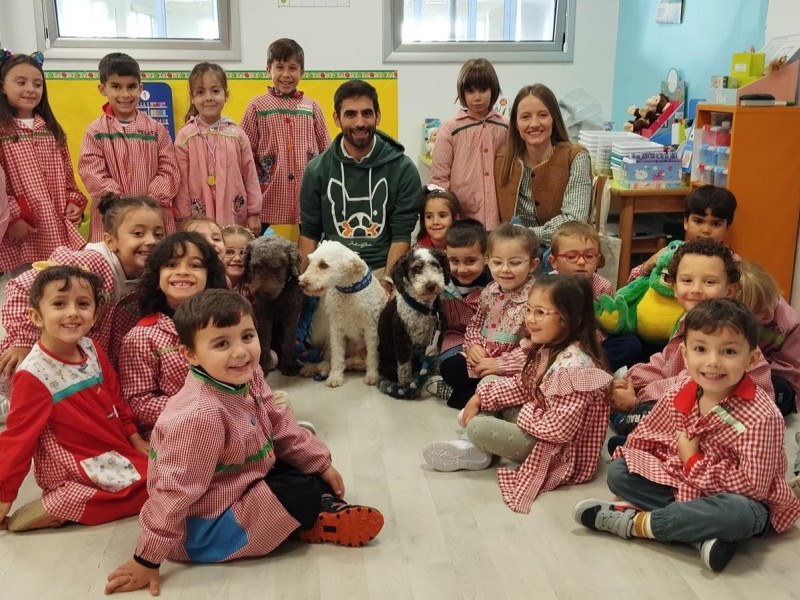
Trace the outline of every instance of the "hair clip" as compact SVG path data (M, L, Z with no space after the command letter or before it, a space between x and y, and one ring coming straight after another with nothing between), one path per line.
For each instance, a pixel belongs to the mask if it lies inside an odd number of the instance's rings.
M435 184L429 183L426 187L426 189L430 192L438 191L442 191L442 192L446 191L444 188L439 186Z
M13 56L13 53L9 50L5 48L1 48L3 49L0 49L0 65L1 65L8 60Z
M36 51L32 53L31 52L30 57L33 58L36 63L41 67L43 66L44 58L43 53L39 51Z

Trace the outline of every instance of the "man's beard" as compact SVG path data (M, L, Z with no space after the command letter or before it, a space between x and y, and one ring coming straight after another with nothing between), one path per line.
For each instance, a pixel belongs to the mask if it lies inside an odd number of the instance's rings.
M373 127L363 127L363 128L343 130L343 137L355 148L362 149L369 147L374 139L376 129ZM353 134L357 131L360 132L368 132L369 135L363 139L356 139Z

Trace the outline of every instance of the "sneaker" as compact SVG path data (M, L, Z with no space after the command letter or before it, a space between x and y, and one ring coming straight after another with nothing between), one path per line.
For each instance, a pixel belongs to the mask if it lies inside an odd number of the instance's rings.
M0 395L0 425L5 424L10 407L10 402L8 397L4 395Z
M632 537L634 518L639 511L631 505L625 504L613 503L597 499L588 499L578 502L573 509L573 516L576 522L594 530L612 533L626 539Z
M40 498L24 505L18 509L9 517L7 522L9 531L15 532L46 528L52 528L59 527L65 523L65 520L54 516L47 512Z
M309 431L311 434L316 435L316 429L314 425L310 421L298 420L297 422L300 427Z
M350 547L361 547L376 537L383 527L384 521L383 515L375 508L357 505L351 505L329 494L323 494L321 510L313 528L309 530L300 532L299 539L304 542L311 543L319 543L328 542Z
M609 456L613 456L616 449L621 446L626 442L627 436L620 435L616 435L610 437L607 443L607 447Z
M425 388L428 393L444 400L449 400L453 393L453 389L450 385L446 383L440 375L434 375L428 379Z
M479 470L486 469L491 463L492 455L480 449L468 440L459 439L453 441L433 442L426 445L422 451L424 459L434 470L448 472L459 470Z
M717 538L713 538L702 542L699 549L701 558L705 566L709 569L716 572L722 571L734 555L737 547L736 542L730 542L721 540Z

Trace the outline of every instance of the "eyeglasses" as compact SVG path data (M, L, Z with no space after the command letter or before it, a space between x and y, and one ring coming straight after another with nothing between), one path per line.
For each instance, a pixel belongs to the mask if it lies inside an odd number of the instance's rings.
M516 270L524 267L527 268L530 266L530 261L521 259L513 259L506 261L496 258L489 258L488 263L491 270L499 270L506 267L510 270Z
M246 249L225 248L224 253L225 257L231 258L237 255L243 258Z
M554 314L561 314L556 310L547 310L540 308L534 308L532 309L528 308L527 315L531 317L535 321L539 321L548 316Z
M593 250L588 250L584 251L572 251L553 255L558 258L563 258L568 262L573 263L577 263L580 258L583 258L585 262L590 263L596 262L600 256L600 252Z

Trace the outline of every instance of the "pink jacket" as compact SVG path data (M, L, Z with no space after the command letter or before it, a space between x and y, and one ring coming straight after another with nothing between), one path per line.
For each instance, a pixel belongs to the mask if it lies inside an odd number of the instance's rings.
M780 298L771 323L759 326L759 346L774 375L778 376L786 380L795 389L797 406L800 407L800 318L797 313L784 299Z
M210 127L198 117L193 117L176 133L175 152L181 176L181 182L175 202L175 216L182 219L193 213L204 213L222 226L234 224L244 226L248 217L252 215L260 216L262 197L252 151L246 134L230 119L223 117L218 129ZM208 177L213 173L214 185L208 184Z

